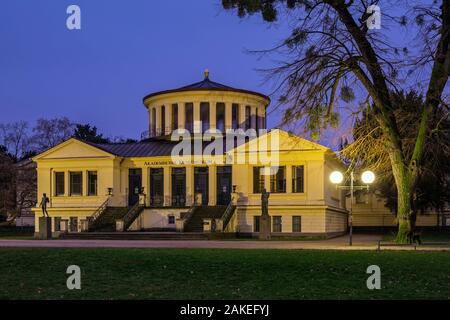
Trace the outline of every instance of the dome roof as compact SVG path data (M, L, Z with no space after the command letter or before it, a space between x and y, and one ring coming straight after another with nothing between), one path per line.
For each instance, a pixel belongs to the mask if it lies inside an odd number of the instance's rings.
M234 88L217 82L211 81L209 78L209 71L205 69L204 76L205 74L204 80L194 83L178 88L174 89L155 92L147 95L143 99L143 101L147 100L147 99L158 95L172 93L188 91L202 91L206 90L217 91L228 91L244 93L249 94L256 95L268 100L270 103L270 98L263 94L256 92L243 89Z

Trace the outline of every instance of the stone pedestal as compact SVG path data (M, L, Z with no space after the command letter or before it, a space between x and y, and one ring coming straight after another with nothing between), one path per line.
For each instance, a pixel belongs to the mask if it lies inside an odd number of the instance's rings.
M52 237L51 218L49 217L39 217L39 230L36 236L36 238L45 240L46 239L51 239Z
M261 215L260 218L260 226L259 239L264 240L270 240L271 234L271 220L269 215Z

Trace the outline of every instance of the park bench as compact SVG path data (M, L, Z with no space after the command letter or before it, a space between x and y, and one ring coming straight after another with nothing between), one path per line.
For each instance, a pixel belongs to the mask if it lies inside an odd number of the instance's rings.
M414 250L417 250L417 247L432 246L446 246L450 247L450 242L423 242L419 243L415 242L410 244L400 244L392 242L382 241L384 240L379 240L378 242L378 246L377 250L380 251L382 246L383 247L414 247Z

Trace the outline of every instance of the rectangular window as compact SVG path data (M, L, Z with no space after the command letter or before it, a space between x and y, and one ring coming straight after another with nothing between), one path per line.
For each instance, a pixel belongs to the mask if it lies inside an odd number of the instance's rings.
M292 232L301 232L301 216L293 216L292 219Z
M168 218L168 224L175 224L175 216L171 215L169 215Z
M282 217L280 216L273 216L272 220L273 228L273 232L282 232Z
M239 105L234 103L232 105L232 129L236 129L235 130L239 128Z
M70 217L70 221L69 222L70 224L69 229L70 227L70 232L78 232L78 218L76 217Z
M286 192L285 173L285 167L278 167L277 171L275 167L270 169L277 172L272 173L270 178L271 192L274 193L284 193Z
M55 196L63 196L65 192L65 173L63 172L55 172Z
M253 167L253 193L262 193L262 192L264 188L264 182L263 167Z
M188 133L193 133L193 103L186 103L185 106L185 129L190 132Z
M301 166L293 166L292 169L292 191L295 193L304 193L304 167L303 165Z
M97 172L95 171L88 171L88 195L91 196L96 196L97 194Z
M70 172L70 195L81 196L82 194L82 172Z
M253 219L253 232L260 232L260 216L254 216Z
M172 130L177 130L178 128L178 104L172 104Z
M225 132L225 104L223 103L217 103L216 106L216 127L221 133Z
M208 102L201 102L200 105L200 117L202 133L203 133L210 128L210 106Z

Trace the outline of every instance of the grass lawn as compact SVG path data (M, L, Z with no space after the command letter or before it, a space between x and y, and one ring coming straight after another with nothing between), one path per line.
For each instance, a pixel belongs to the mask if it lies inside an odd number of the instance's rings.
M450 254L442 252L388 252L354 251L347 252L294 250L238 250L216 249L33 249L1 248L0 253L0 299L203 299L411 299L450 299ZM82 290L69 291L66 287L66 268L73 264L80 265L82 272ZM381 267L381 290L368 290L366 286L366 268L373 263Z

